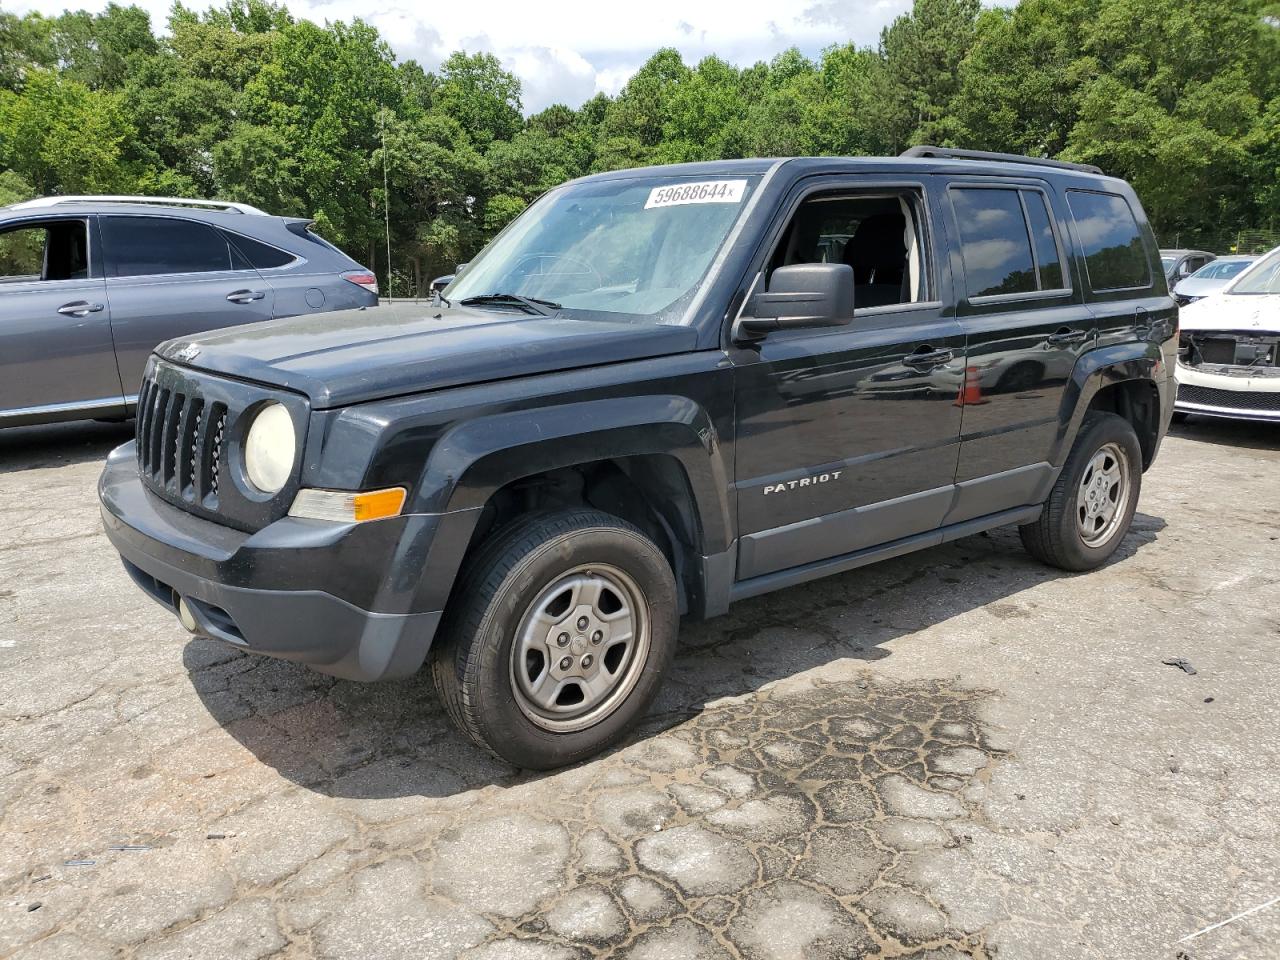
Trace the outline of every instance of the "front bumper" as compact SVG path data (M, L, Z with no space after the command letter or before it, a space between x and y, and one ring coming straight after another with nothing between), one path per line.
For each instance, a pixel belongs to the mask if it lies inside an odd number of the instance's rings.
M1179 364L1177 369L1178 391L1175 408L1179 412L1233 419L1280 422L1280 376L1273 373L1255 376L1210 372L1196 367Z
M98 486L105 531L133 580L155 600L176 613L179 598L186 600L198 633L250 652L295 661L344 679L377 680L410 675L421 668L442 614L439 610L380 612L378 608L404 606L412 591L387 589L386 564L399 555L406 539L429 538L435 518L420 516L355 525L285 518L251 535L202 519L164 502L146 490L138 476L134 443L129 443L110 453Z

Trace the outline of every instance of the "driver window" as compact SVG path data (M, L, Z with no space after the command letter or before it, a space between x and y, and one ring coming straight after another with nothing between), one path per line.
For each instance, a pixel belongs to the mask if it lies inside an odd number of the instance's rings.
M853 267L855 284L855 307L857 311L922 302L928 299L928 284L922 256L924 238L921 226L921 198L919 192L908 190L870 194L837 194L812 196L802 203L789 223L768 265L769 278L779 266L808 263L844 263Z
M86 279L88 275L88 248L86 222L79 220L72 220L23 225L0 232L0 284L21 282Z

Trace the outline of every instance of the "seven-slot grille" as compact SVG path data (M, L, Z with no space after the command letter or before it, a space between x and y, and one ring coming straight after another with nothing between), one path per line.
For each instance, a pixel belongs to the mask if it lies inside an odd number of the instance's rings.
M188 501L216 510L220 468L223 462L224 441L227 419L227 406L220 402L208 402L200 396L162 385L153 378L143 382L137 406L137 451L140 474L147 484Z

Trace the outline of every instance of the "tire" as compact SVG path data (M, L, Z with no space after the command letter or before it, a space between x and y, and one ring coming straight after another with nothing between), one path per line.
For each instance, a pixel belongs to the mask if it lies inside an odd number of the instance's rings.
M497 533L465 566L432 653L432 675L439 696L454 723L478 745L518 768L543 770L571 764L604 750L627 734L651 703L675 651L678 629L677 590L671 567L660 549L636 527L608 514L584 508L530 516Z
M1087 414L1075 443L1060 474L1044 504L1039 519L1018 529L1025 548L1036 558L1048 564L1069 571L1084 571L1097 568L1109 559L1127 535L1141 490L1142 462L1140 445L1131 423L1113 413L1093 412ZM1115 463L1115 470L1121 474L1120 489L1113 492L1112 475L1107 468L1108 458ZM1085 490L1084 484L1097 485ZM1108 504L1115 505L1108 513Z

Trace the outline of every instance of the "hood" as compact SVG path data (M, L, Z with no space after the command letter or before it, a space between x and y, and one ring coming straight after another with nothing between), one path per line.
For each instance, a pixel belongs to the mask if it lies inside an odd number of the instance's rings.
M1228 283L1230 278L1187 278L1178 283L1174 289L1175 293L1183 296L1194 297L1205 297L1220 290Z
M284 387L308 396L314 409L323 409L410 393L581 367L689 352L696 346L696 332L689 327L540 317L503 309L438 308L425 303L395 303L367 309L334 311L229 328L167 342L156 349L160 356L183 365L233 377Z
M1210 331L1214 330L1267 333L1280 332L1280 294L1256 295L1237 295L1217 293L1182 308L1179 314L1180 328L1184 331Z

